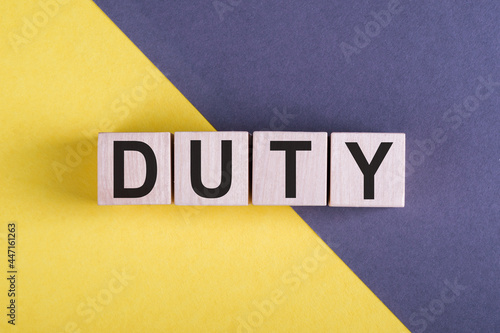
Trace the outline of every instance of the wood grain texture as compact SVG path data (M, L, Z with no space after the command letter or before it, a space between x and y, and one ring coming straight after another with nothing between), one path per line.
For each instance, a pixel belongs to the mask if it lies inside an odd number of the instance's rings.
M360 207L404 207L405 197L405 134L399 133L331 133L330 191L329 206ZM351 151L345 143L357 143L369 164L383 141L392 143L374 176L374 188L373 199L365 199L364 188L364 176Z
M249 205L249 132L176 132L174 136L174 201L176 205ZM228 174L222 171L222 141L231 141L231 152L232 156L231 171L231 180L229 190L222 196L218 198L209 198L201 196L193 190L191 175L191 141L201 141L201 183L208 189L218 188L220 184L228 184Z
M128 205L151 204L171 204L172 190L171 153L171 133L163 132L159 133L134 132L136 133L99 133L98 140L98 205ZM114 198L114 141L137 141L146 143L153 151L155 155L157 163L157 176L155 184L152 190L145 196L138 198ZM139 151L124 151L124 184L125 188L135 188L139 187L144 183L146 176L146 159Z
M252 191L252 204L257 205L290 205L294 206L311 205L325 206L327 202L327 149L328 137L327 133L317 132L253 132L253 168ZM295 197L286 197L286 151L271 150L271 141L311 141L311 151L296 151L296 186Z

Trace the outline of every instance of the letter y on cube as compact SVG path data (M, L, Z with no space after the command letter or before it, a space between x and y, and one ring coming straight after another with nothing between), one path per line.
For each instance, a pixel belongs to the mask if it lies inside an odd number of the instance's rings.
M405 189L405 134L399 133L331 133L330 197L329 206L346 207L404 207Z

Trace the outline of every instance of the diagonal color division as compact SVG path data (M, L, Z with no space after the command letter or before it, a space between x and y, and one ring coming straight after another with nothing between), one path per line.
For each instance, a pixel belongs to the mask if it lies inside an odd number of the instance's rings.
M108 0L95 1L120 28L218 130L293 130L340 132L404 132L407 138L407 158L406 205L404 209L377 209L373 210L314 208L294 209L411 331L419 332L497 331L500 326L500 289L498 257L500 250L498 222L500 215L499 193L500 109L500 68L497 63L500 50L500 3L494 0L481 1L473 4L448 0L425 3L407 0L343 1L168 1L120 1L120 5Z
M98 131L205 131L214 129L183 96L92 2L86 0L23 2L3 1L0 10L8 14L1 23L0 91L2 91L0 121L2 190L0 194L0 246L5 256L8 223L16 224L16 267L18 274L16 289L16 326L8 325L5 314L0 324L1 332L287 332L367 332L407 332L406 328L330 249L315 234L290 207L238 207L120 206L98 207L96 200L96 145ZM8 304L8 281L2 278L0 304Z

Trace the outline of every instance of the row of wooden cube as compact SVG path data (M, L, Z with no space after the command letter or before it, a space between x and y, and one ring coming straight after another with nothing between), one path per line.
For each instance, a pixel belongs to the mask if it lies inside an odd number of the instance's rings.
M169 204L173 202L177 205L247 205L251 203L257 205L325 206L329 195L328 205L333 206L358 207L403 207L405 188L405 135L400 133L331 133L330 138L326 132L254 132L252 136L247 132L196 132L156 133L139 132L135 133L100 133L98 140L98 204L103 205Z

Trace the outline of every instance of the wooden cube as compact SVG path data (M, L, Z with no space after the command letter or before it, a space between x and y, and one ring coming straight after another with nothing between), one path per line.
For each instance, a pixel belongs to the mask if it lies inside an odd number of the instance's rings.
M171 133L99 133L98 140L98 205L127 205L150 204L170 204L172 188L171 157Z
M176 205L248 205L249 201L249 132L176 132L174 136L174 200Z
M330 195L329 206L366 207L404 207L405 195L405 134L399 133L331 133Z
M327 133L317 132L253 132L253 168L252 191L252 204L257 205L290 205L294 206L311 205L325 206L327 202L327 150L328 138Z

